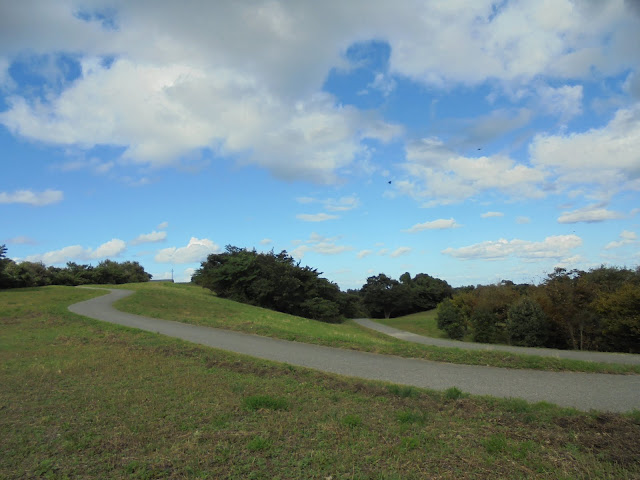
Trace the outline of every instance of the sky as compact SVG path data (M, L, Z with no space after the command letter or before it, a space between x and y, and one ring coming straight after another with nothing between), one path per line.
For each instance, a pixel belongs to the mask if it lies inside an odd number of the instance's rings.
M586 269L607 265L634 268L640 264L640 5L639 0L375 0L215 1L0 0L0 244L6 244L9 258L63 267L68 261L96 265L104 259L137 261L155 277L187 281L208 254L223 252L226 245L287 253L345 289L360 288L370 276L426 273L458 286L510 281L538 283L556 267Z

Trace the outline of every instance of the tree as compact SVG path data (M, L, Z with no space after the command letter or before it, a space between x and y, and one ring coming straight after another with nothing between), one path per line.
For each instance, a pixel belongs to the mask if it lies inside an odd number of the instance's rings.
M401 283L382 273L376 276L372 276L368 278L366 283L361 290L364 304L372 317L379 318L383 316L388 319L394 311L399 311L406 310L411 300L411 291L409 286Z
M340 306L348 304L341 301L345 294L341 292L337 285L320 276L316 269L300 266L286 251L263 253L227 245L225 253L209 255L192 277L193 282L211 290L221 297L282 312L328 322L340 322L344 313Z
M3 245L0 245L0 259L2 259L6 257L7 248L5 244L1 244Z
M466 322L463 310L460 305L457 305L452 299L446 298L437 307L437 324L438 328L445 331L450 338L460 340L463 338L466 332Z
M602 317L602 334L606 350L634 353L640 353L640 286L632 282L627 282L614 292L604 294L595 301L593 306Z
M528 297L522 297L509 307L508 311L507 330L511 344L520 346L535 347L540 347L545 346L548 336L548 322L546 316L538 303Z

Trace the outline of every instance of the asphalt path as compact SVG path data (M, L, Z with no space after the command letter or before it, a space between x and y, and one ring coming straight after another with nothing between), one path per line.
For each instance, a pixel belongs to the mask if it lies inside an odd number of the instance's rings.
M112 303L129 295L133 291L113 289L109 294L72 305L68 309L75 313L95 319L178 338L198 344L260 358L347 376L383 381L437 390L445 390L451 387L456 387L467 393L507 398L521 398L531 402L544 401L582 410L625 412L640 408L640 375L617 375L506 369L491 367L451 364L347 350L289 341L140 316L119 311L113 308Z
M469 350L504 351L513 353L558 358L579 360L596 362L640 365L640 355L634 354L565 350L523 347L465 342L453 340L428 337L423 336L384 325L368 319L355 319L354 321L362 326L399 339L416 343L435 346L458 348Z

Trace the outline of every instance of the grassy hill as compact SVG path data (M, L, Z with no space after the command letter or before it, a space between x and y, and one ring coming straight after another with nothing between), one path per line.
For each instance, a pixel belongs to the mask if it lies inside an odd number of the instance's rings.
M227 353L148 333L87 319L68 312L65 306L100 293L67 287L44 287L0 292L0 478L266 478L453 479L476 478L638 478L640 474L640 413L625 415L578 412L545 404L532 405L523 401L468 397L455 389L442 393L375 382L359 381ZM187 286L163 287L165 301L198 295ZM180 308L189 312L195 308L185 300ZM225 321L231 322L235 306L230 307Z

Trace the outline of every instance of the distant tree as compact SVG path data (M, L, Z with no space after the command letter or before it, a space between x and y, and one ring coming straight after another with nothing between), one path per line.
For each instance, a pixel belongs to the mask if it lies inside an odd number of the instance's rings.
M44 286L52 283L48 270L42 262L23 262L19 263L11 262L6 266L5 273L10 277L10 283L12 288L18 288Z
M508 343L508 338L506 330L508 310L511 304L519 298L519 294L512 284L505 283L495 285L483 286L478 287L467 294L467 298L471 301L469 307L469 320L472 337L475 341L485 343Z
M593 305L595 309L602 317L602 325L603 349L631 353L640 353L640 286L634 282L630 281L620 286L616 291L605 293L596 300Z
M463 310L460 305L457 305L453 299L445 298L437 307L437 324L438 328L446 332L449 338L460 340L465 336L467 328L465 316Z
M7 248L5 244L1 244L3 245L0 245L0 259L2 259L6 257Z
M406 311L411 302L411 290L409 286L391 278L382 273L376 276L372 276L368 278L366 283L361 290L363 302L370 315L375 318L390 318L392 313L397 312Z
M508 311L507 330L511 344L520 346L535 347L540 347L545 346L549 334L547 318L539 304L529 297L522 297L511 305Z

